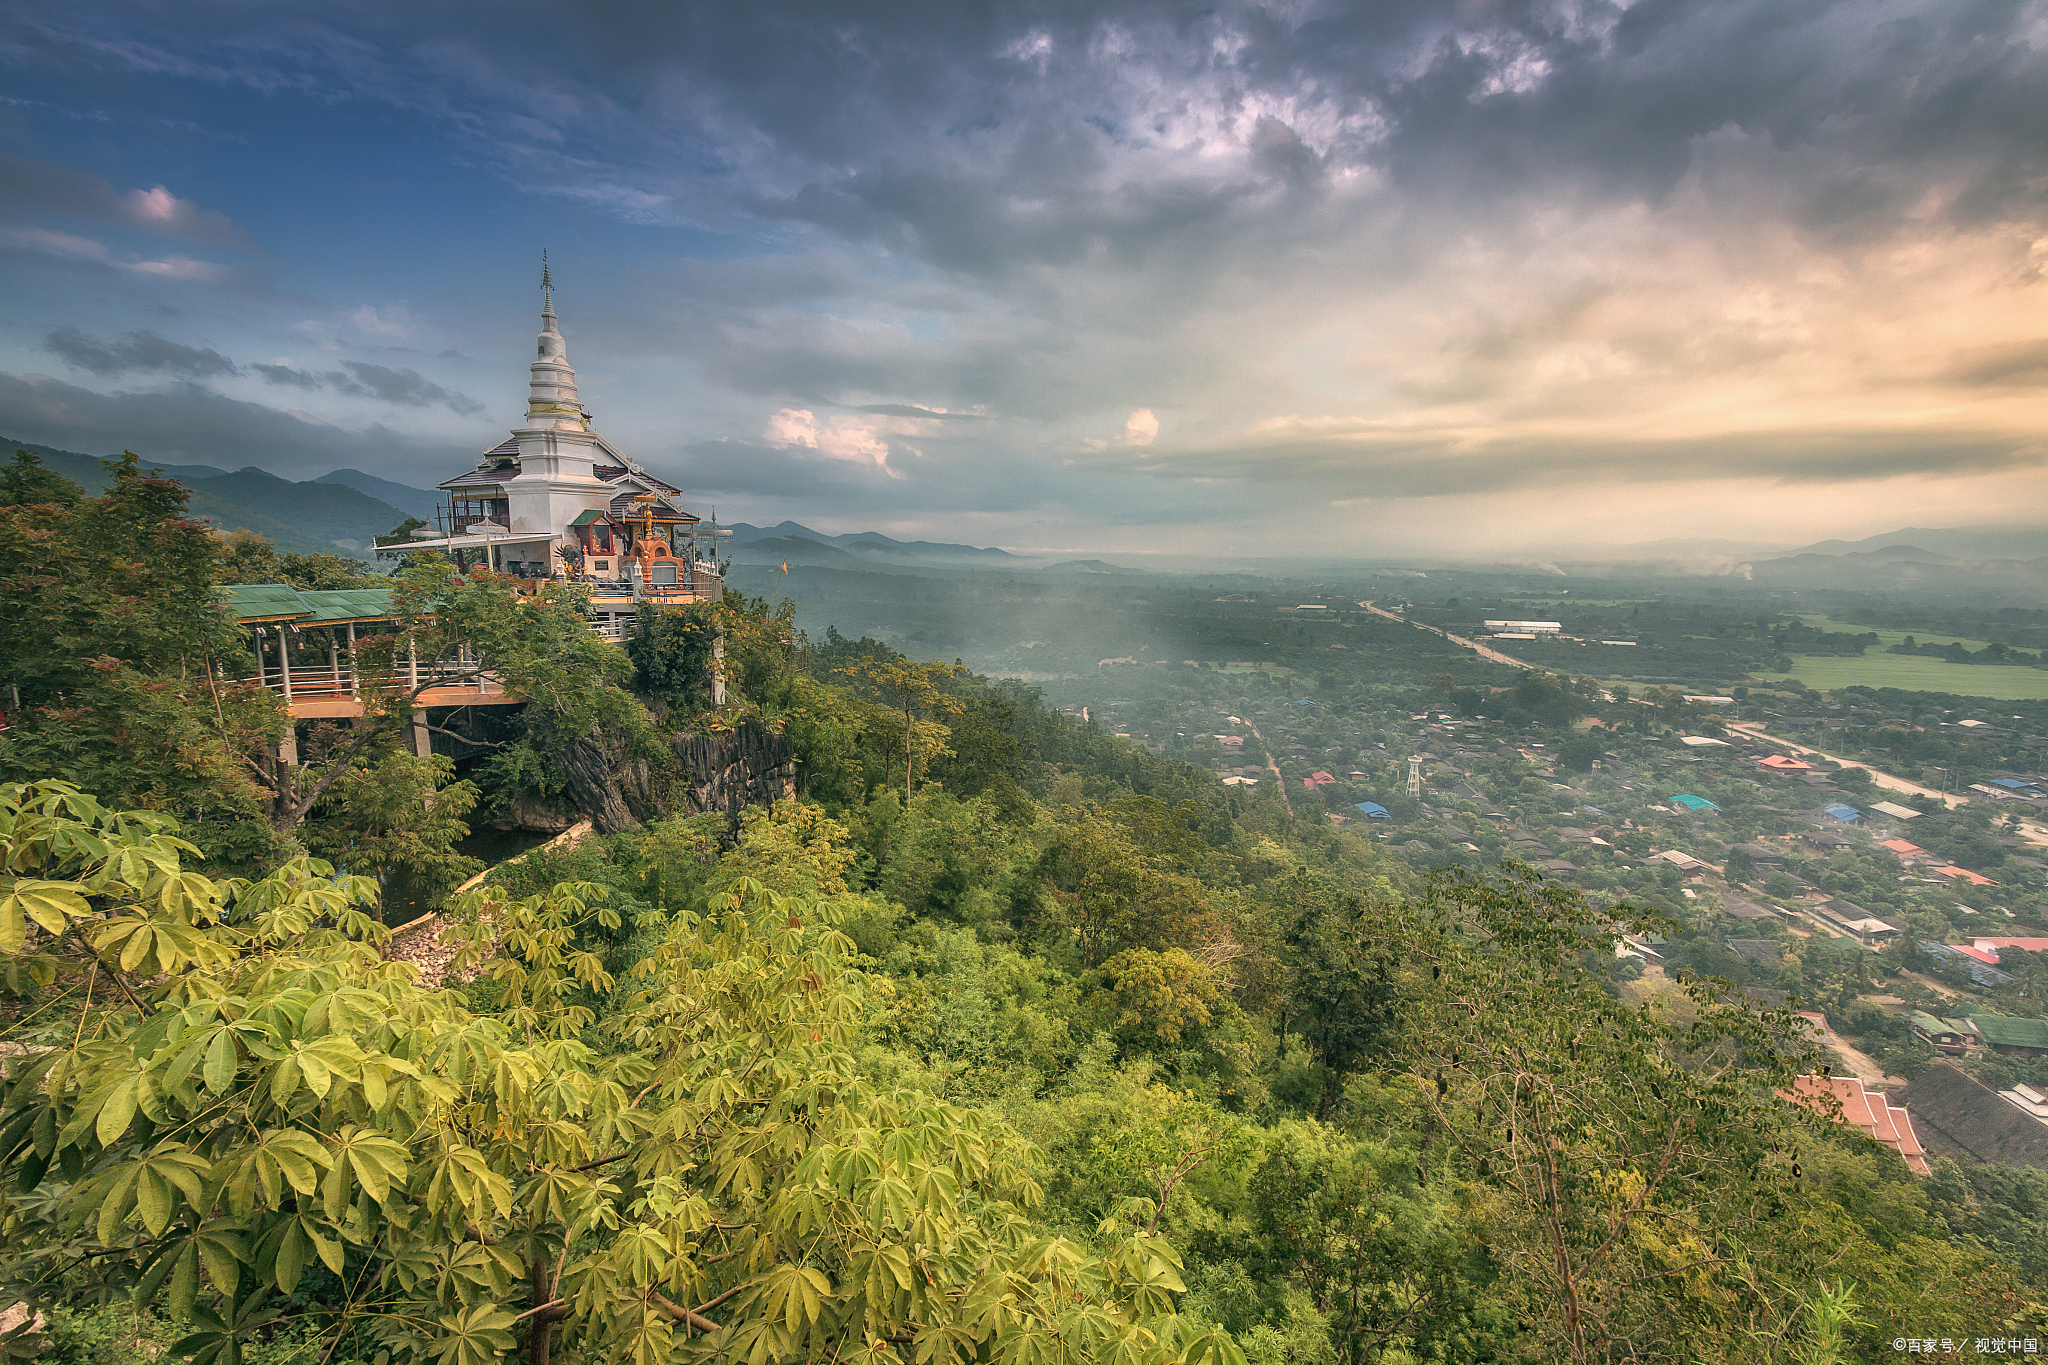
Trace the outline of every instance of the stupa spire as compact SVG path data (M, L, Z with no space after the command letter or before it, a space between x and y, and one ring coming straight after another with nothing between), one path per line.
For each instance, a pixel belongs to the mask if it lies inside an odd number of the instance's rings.
M566 356L566 347L552 303L552 281L545 250L543 256L543 306L536 358L531 367L530 394L527 424L529 428L587 429L576 387L575 373Z

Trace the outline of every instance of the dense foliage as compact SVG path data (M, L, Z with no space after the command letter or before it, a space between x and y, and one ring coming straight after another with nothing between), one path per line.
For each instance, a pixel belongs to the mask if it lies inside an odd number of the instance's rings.
M1163 593L1151 619L1205 619L1211 647L1258 653L1242 668L1160 669L1160 693L1079 721L1032 688L831 631L807 639L788 605L743 599L654 619L627 650L591 633L578 595L418 558L396 580L398 629L362 647L389 671L358 722L298 725L300 765L276 764L284 722L267 693L205 669L179 677L180 650L239 648L197 594L161 603L132 578L71 651L121 640L118 669L95 670L24 637L23 655L73 691L33 697L0 751L0 1010L0 1297L38 1312L2 1350L122 1365L135 1341L210 1365L547 1361L1253 1362L1257 1365L1876 1359L1897 1336L2048 1336L2040 1183L2029 1173L1943 1163L1922 1182L1888 1149L1781 1096L1796 1074L1825 1064L1776 987L1859 1025L1857 995L1906 965L1842 940L1772 932L1779 957L1733 957L1711 911L1747 877L1826 886L1901 916L1949 910L1856 851L1737 866L1714 885L1641 860L1677 828L1615 821L1579 853L1583 890L1520 866L1512 832L1551 831L1640 789L1711 797L1715 853L1778 830L1775 797L1741 775L1670 755L1669 726L1710 723L1676 688L1633 697L1564 670L1515 674L1384 616L1282 622ZM587 813L613 800L601 833L532 852L442 908L447 974L387 958L378 879L400 869L435 893L470 872L461 836L476 821ZM743 814L689 813L674 769L677 740L746 724L781 734L796 751L797 796ZM124 669L194 714L132 713L133 741L189 747L175 778L138 779L73 703ZM489 673L527 702L486 727L435 714L436 757L413 753L411 662ZM180 522L177 494L114 480L156 528L130 547L224 580L269 563ZM8 470L24 590L86 595L91 584L34 566L32 537L93 499ZM1228 787L1188 760L1225 761L1215 729L1253 730L1280 783ZM1409 799L1400 755L1455 751L1464 787ZM1923 817L1928 844L2005 856L1978 814ZM1369 686L1326 665L1335 643L1399 660ZM2016 956L2010 1008L2039 1013L2040 971ZM1617 942L1664 944L1663 975L1617 960ZM1329 818L1368 796L1393 810L1385 829ZM719 654L729 702L709 706Z

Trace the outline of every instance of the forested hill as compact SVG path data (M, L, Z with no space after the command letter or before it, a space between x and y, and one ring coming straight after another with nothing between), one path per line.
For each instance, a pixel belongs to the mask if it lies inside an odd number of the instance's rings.
M394 680L353 720L299 723L296 765L277 759L287 720L271 692L236 682L240 639L208 601L224 552L181 515L184 491L124 469L99 498L20 464L0 478L0 579L24 622L0 630L21 701L0 738L0 1021L0 1286L24 1327L7 1348L83 1359L487 1365L511 1352L576 1361L1241 1362L1872 1360L1903 1336L2041 1337L2048 1265L2027 1171L1997 1193L1946 1161L1925 1181L1863 1133L1779 1097L1819 1060L1798 1017L1705 978L1648 990L1616 973L1616 938L1680 928L1509 867L1425 875L1269 784L1246 790L1047 710L1033 690L837 635L800 636L789 605L747 599L641 618L629 649L591 633L580 596L418 557L400 573L394 629L359 645ZM566 824L596 763L628 812L607 831L500 866L435 920L446 975L385 960L381 910L397 877L441 895L482 868L457 846L473 823ZM741 814L698 812L680 753L745 733L789 746L797 795ZM525 703L483 724L434 709L437 754L415 757L404 660L485 666ZM722 636L730 699L709 706L711 645Z
M250 466L233 472L206 465L166 464L143 460L144 470L155 470L190 489L188 512L226 531L243 530L265 537L283 552L309 554L367 550L375 536L387 534L407 518L408 512L330 477L320 481L294 482ZM0 462L19 450L28 450L45 467L95 494L104 490L109 481L105 461L90 455L0 439Z

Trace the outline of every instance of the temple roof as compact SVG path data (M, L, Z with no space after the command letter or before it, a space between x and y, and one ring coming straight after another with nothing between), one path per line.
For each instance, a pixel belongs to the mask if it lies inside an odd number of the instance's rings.
M642 470L630 469L621 466L597 465L594 469L595 476L606 482L616 482L630 477L641 482L653 491L670 494L678 494L680 489Z
M520 471L517 467L476 469L443 481L436 486L441 489L454 489L458 487L485 486L505 483L517 477Z
M643 519L641 499L650 495L637 491L622 492L612 499L610 506L612 516L624 523ZM657 495L654 500L654 519L659 522L672 522L697 523L700 518L674 507L666 498Z

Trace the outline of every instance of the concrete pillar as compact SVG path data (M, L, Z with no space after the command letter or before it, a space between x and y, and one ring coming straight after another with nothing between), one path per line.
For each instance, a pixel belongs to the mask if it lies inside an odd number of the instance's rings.
M415 643L408 639L408 685L409 689L416 692L418 687L418 668Z
M424 758L431 756L431 734L427 727L427 712L423 709L416 709L411 714L410 731L413 751L417 757Z
M280 675L283 695L288 705L291 701L293 694L287 643L289 628L281 622L279 628L279 641Z
M341 679L338 644L334 631L330 627L326 633L331 675L331 680L337 691Z
M359 695L359 673L356 655L356 641L354 623L350 621L346 626L349 666L350 696L355 697Z
M287 766L297 766L299 762L295 728L289 724L277 747L277 757L279 762Z

